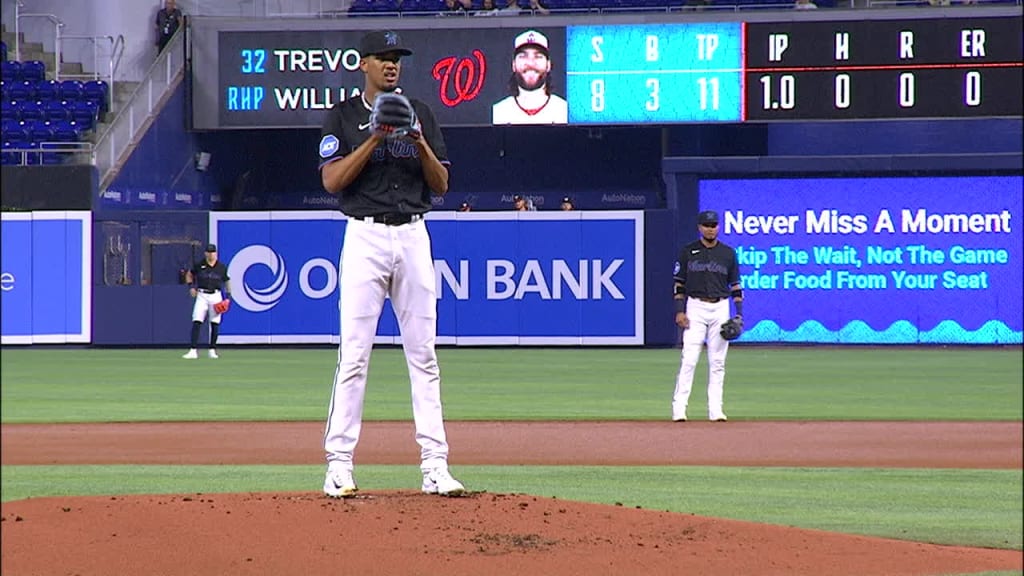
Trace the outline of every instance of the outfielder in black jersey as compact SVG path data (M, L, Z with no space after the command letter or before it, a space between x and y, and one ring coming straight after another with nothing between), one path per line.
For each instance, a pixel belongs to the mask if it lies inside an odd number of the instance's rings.
M723 422L728 420L723 410L723 394L726 357L729 343L720 333L721 326L730 319L730 299L734 302L737 317L742 317L743 298L738 263L734 249L718 240L718 214L713 211L703 211L698 216L699 239L684 246L680 252L674 271L674 296L676 309L675 322L683 330L681 360L672 402L672 417L674 421L686 421L688 400L691 392L695 369L705 342L707 343L709 371L707 392L708 400L708 419Z
M197 349L200 329L208 314L210 321L210 346L208 352L209 357L214 359L218 358L216 347L219 331L219 327L223 314L214 309L216 305L225 300L230 300L230 282L227 266L217 258L217 248L213 243L206 246L204 258L196 262L186 276L186 281L190 286L190 294L195 300L192 316L191 345L189 350L182 358L193 359L198 357Z
M322 182L327 191L339 196L340 210L348 216L340 262L340 342L324 442L328 467L323 489L329 497L352 497L358 492L353 473L353 456L360 434L369 361L379 319L386 296L391 299L400 330L410 376L416 437L421 449L422 492L451 496L464 494L466 488L448 472L448 450L440 392L440 372L435 348L437 312L435 278L430 239L423 217L431 208L431 193L442 195L448 191L448 163L445 143L432 111L424 102L410 99L420 129L403 132L376 130L371 114L378 94L398 91L402 57L411 54L395 31L373 31L362 37L360 67L366 77L363 94L340 103L327 112L319 147Z

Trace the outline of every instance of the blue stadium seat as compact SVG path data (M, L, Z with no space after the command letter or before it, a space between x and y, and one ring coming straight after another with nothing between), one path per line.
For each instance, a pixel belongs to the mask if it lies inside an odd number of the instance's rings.
M72 114L71 103L61 100L43 100L43 106L45 119L51 122L62 120L72 120Z
M82 132L76 122L72 120L65 120L61 121L50 121L54 131L53 138L55 142L79 142L82 138Z
M44 165L52 165L64 163L65 159L70 156L70 152L64 151L59 151L60 148L66 148L68 144L56 142L45 142L40 145L41 152L39 156L40 163Z
M35 83L35 98L41 100L46 100L59 99L59 89L60 85L58 81L54 80L44 80Z
M0 66L0 77L10 82L22 81L22 77L21 70L22 70L21 63L16 61L4 60Z
M20 121L8 118L2 119L3 125L3 139L20 141L29 139L25 125Z
M101 113L109 112L109 87L107 82L100 80L94 80L83 83L84 99L100 103L100 109Z
M41 101L26 100L20 101L21 115L21 120L25 121L30 120L45 120L45 110Z
M95 102L79 100L72 103L72 111L73 119L85 130L90 130L94 128L98 118L99 105Z
M0 111L2 111L2 119L13 119L19 121L21 120L21 107L20 102L6 99L0 102Z
M8 96L9 83L3 80L0 80L0 101L6 101L10 99L9 94Z
M353 0L349 10L350 13L369 13L373 12L374 8L374 0Z
M26 127L30 141L37 142L48 142L53 141L54 136L54 132L49 122L44 120L27 120L23 122Z
M59 95L59 99L71 101L83 98L84 86L82 82L77 80L65 80L60 82Z
M14 152L15 149L20 150L38 149L38 144L29 141L19 140L3 141L4 156L3 159L4 163L16 164L22 164L22 159L25 158L25 164L38 164L39 160L37 153L29 152Z
M35 82L24 80L25 81L10 82L7 90L8 96L11 100L16 100L21 101L30 100L35 98Z
M45 72L46 70L44 62L37 60L23 61L21 74L23 79L34 82L45 80Z

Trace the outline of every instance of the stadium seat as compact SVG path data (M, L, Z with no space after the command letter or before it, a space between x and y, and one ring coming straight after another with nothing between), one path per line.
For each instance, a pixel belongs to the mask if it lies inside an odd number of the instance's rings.
M21 101L30 100L35 98L35 82L24 80L23 81L11 82L7 88L8 96L11 100L16 100Z
M37 60L23 61L21 75L24 80L36 82L45 80L45 72L46 70L44 62Z
M44 80L35 83L35 98L39 100L48 100L59 99L59 82L55 80Z
M45 120L45 110L41 101L29 100L20 101L21 114L20 117L22 121L33 120Z
M53 141L54 136L54 132L49 122L42 120L27 120L23 122L26 127L30 141L35 142L48 142Z
M0 111L2 111L2 119L13 119L19 121L21 120L21 107L18 101L4 99L0 104Z
M21 68L21 62L6 60L0 64L0 77L10 82L22 81Z
M16 164L21 164L24 157L24 164L38 164L39 160L38 153L26 152L26 150L38 149L38 144L28 141L19 141L15 140L9 141L5 140L3 144L4 152L4 163ZM16 152L13 150L20 150Z
M68 101L57 100L43 100L43 106L45 119L51 122L62 120L72 120L72 112L71 105Z
M84 83L83 87L84 99L92 101L100 103L100 112L103 113L109 112L109 88L107 82L100 80L93 80Z
M373 0L353 0L349 10L350 13L369 13L373 12L374 8L374 4Z
M6 118L2 120L3 124L3 140L9 140L20 141L30 139L25 125L20 121Z
M95 102L79 100L72 103L72 111L73 119L85 130L90 130L94 128L98 118L99 105Z
M84 91L84 86L82 82L77 80L65 80L60 82L59 93L59 98L62 100L72 101L82 99Z
M57 142L77 142L81 140L82 136L82 132L76 122L72 120L61 120L57 121L50 121L53 128L53 140Z

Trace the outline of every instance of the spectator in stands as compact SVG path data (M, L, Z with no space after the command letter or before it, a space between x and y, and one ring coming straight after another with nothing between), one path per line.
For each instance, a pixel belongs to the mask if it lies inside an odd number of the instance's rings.
M503 15L501 16L512 15L519 15L522 11L518 3L518 0L506 0L505 6L497 11L497 15Z
M572 200L568 195L562 198L560 206L560 210L565 211L572 211L575 209Z
M158 11L156 18L156 28L158 53L162 53L167 44L180 26L183 19L183 14L176 6L176 0L165 0L164 8Z
M513 196L513 211L528 211L529 207L527 203L527 199L522 195L517 194Z
M542 5L541 5L539 0L530 0L530 7L534 14L548 15L551 11Z
M494 0L483 0L481 9L475 12L473 16L494 16L498 15L499 11L495 5Z
M566 100L551 91L551 65L547 36L536 30L527 30L514 38L514 50L511 61L512 73L509 82L509 95L492 105L492 125L520 124L566 124L568 120L568 108Z
M466 16L469 14L469 10L472 6L472 0L445 0L445 10L439 13L439 16Z
M811 0L795 0L794 9L801 10L811 10L816 9L819 7Z

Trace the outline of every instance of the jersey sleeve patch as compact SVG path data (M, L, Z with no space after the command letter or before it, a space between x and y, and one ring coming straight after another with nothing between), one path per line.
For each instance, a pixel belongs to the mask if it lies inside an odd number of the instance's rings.
M326 134L321 140L319 146L319 155L323 158L328 158L337 152L339 147L339 139L332 134Z

